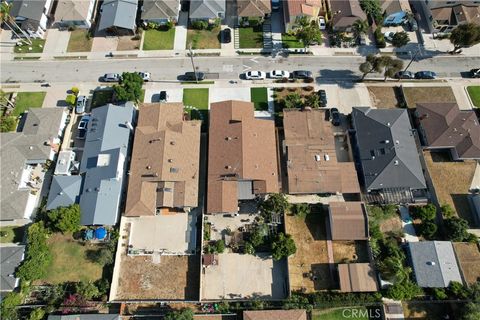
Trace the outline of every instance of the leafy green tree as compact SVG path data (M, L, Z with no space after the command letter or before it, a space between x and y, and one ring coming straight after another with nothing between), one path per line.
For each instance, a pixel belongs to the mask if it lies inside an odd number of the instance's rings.
M29 226L27 233L28 233L27 240L28 244L26 256L21 266L19 267L17 275L21 279L28 282L42 278L46 275L46 271L52 260L52 257L46 241L48 235L48 231L45 227L43 222L38 222Z
M437 226L434 222L428 221L426 221L422 223L420 227L420 234L425 238L428 240L431 239L433 239L437 231Z
M46 313L45 309L40 308L36 308L31 312L29 316L29 320L41 320L45 318L46 314Z
M0 306L0 313L1 317L0 318L6 320L16 320L18 316L17 313L17 307L22 304L23 300L23 296L19 293L15 292L9 292L2 300Z
M75 95L71 94L67 95L67 96L65 100L70 106L75 106L76 102L76 98L77 99Z
M268 198L264 201L262 203L260 206L262 210L272 211L282 213L289 209L290 206L285 195L281 193L271 193L273 194L269 194Z
M263 234L261 232L260 228L257 227L251 232L250 237L250 242L255 248L263 244L264 240Z
M436 217L437 210L434 204L429 204L428 205L415 208L412 213L413 213L413 217L416 218L420 219L423 221L433 221Z
M476 302L470 302L466 304L463 310L462 320L476 320L480 319L480 303Z
M110 287L110 284L108 280L104 278L102 278L95 281L95 285L98 289L100 295L107 295L108 291Z
M90 281L82 281L75 284L75 292L83 297L88 300L99 297L100 293L98 289L94 283Z
M410 300L418 295L422 294L422 289L415 283L410 280L407 280L402 282L397 282L388 288L385 294L388 298L401 301L404 300Z
M360 5L362 9L365 13L373 18L378 25L382 22L383 18L381 6L379 0L360 0Z
M455 217L451 217L453 218L445 219L444 222L444 226L447 239L448 239L455 242L465 241L465 240L469 239L469 234L467 230L468 228L468 222L465 220L461 218Z
M184 309L177 311L172 311L165 315L163 319L166 320L193 320L194 318L194 312L189 308L184 308Z
M448 296L444 288L433 288L432 293L436 300L444 300L448 298Z
M305 216L311 213L310 205L307 203L296 203L298 204L293 204L291 207L291 211L294 215L299 216Z
M284 235L286 234L280 232L277 235L273 240L272 243L272 255L275 261L276 260L281 260L281 259L289 256L295 253L297 249L295 243L293 239L290 235Z
M441 206L441 210L442 214L445 219L448 219L455 216L455 210L448 204L446 203Z
M405 268L403 265L403 258L396 256L391 256L378 262L378 268L382 275L386 280L402 281L407 280L411 271L410 268Z
M402 32L397 32L393 35L392 40L392 45L397 48L398 48L402 47L406 45L410 42L410 39L408 35L409 34L404 31L400 31Z
M316 109L320 107L320 99L318 95L314 93L315 94L308 95L305 100L305 105L312 108Z
M15 131L15 130L17 126L17 120L15 116L5 116L0 118L0 132L8 132Z
M359 66L359 70L362 72L363 76L362 75L361 81L363 81L367 74L372 73L379 73L389 64L392 59L391 57L387 56L379 56L369 55L366 57L366 61Z
M321 44L322 40L322 34L317 24L313 23L306 26L300 28L296 33L296 37L297 39L302 41L304 45L308 48L310 45L315 44Z
M472 46L480 43L480 25L473 23L467 23L465 24L460 24L451 32L450 37L450 41L454 46L453 53L458 53L461 48Z
M70 232L75 232L79 230L81 226L80 225L80 207L77 203L67 207L59 207L46 213L54 229L59 231L63 233Z
M132 101L137 102L140 100L142 93L143 78L137 73L123 72L121 80L118 85L114 85L113 88L115 93L115 97L117 101Z
M357 19L352 25L352 28L355 35L358 36L363 35L361 34L366 34L368 30L368 24L366 20Z
M76 96L78 96L79 92L79 88L77 87L72 87L70 91Z
M454 298L459 299L467 299L469 295L468 289L465 287L464 287L462 283L456 281L452 281L449 283L448 290L449 294Z
M255 249L251 242L246 241L244 245L244 251L242 251L246 254L251 254L251 255L255 254Z
M219 240L215 242L215 248L217 253L223 253L225 250L225 244L223 240Z
M403 68L403 61L398 59L391 59L386 61L385 69L384 74L384 80L385 82L387 78L393 78L397 72L401 71Z
M284 98L285 106L287 108L302 108L303 106L303 102L301 97L299 93L294 92L289 94Z

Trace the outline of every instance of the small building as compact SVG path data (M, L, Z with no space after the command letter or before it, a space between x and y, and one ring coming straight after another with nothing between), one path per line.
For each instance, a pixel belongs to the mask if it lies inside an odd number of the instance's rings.
M378 291L378 285L376 279L375 272L371 264L367 263L348 263L344 264L338 264L338 268L340 284L340 292L374 292Z
M59 175L53 177L49 192L46 208L47 210L51 210L55 209L59 207L64 207L69 206L73 204L78 204L80 200L80 195L82 183L82 177L78 175L72 176L65 176Z
M17 0L13 2L9 15L14 18L17 25L32 38L43 38L48 26L48 17L54 0Z
M226 0L197 0L190 2L189 17L191 21L203 20L212 23L217 19L225 19L226 4Z
M141 9L141 19L145 25L151 22L156 23L162 25L171 22L175 23L178 21L180 9L180 0L144 0Z
M417 105L415 114L421 140L427 149L436 150L448 150L454 160L480 159L480 124L474 110L460 110L456 103L423 103Z
M56 26L67 27L72 26L78 28L90 28L94 19L94 15L96 6L96 0L58 0L55 12L55 20L53 24Z
M105 0L100 8L101 15L98 27L98 31L103 31L103 30L120 35L127 34L134 34L136 30L136 17L138 2L138 0Z
M419 242L412 242L408 243L408 247L409 257L417 284L423 288L443 288L448 287L451 281L463 283L453 247L452 242L446 241L423 241Z
M237 13L238 17L245 18L263 18L269 15L272 11L271 6L271 0L237 0Z
M307 320L307 315L306 310L297 309L299 310L253 310L243 311L243 319L246 320Z
M15 275L16 270L24 259L25 245L2 245L0 248L0 296L2 299L4 295L12 291L19 286L19 279Z
M287 0L283 2L283 11L285 27L286 30L293 30L298 27L298 23L300 18L305 18L310 21L316 21L320 13L325 7L325 1L321 0Z
M333 30L336 31L341 31L352 32L352 26L358 19L363 21L367 19L367 17L360 5L359 0L335 0L330 2L330 8L332 13L332 17L331 21Z
M365 206L362 202L329 202L329 217L332 240L368 240L369 236L367 212Z

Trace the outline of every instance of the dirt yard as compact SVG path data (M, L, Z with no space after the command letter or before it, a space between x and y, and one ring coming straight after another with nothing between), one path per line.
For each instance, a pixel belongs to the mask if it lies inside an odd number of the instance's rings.
M296 216L286 216L286 229L287 233L292 235L297 247L297 251L295 255L289 258L289 264L290 288L293 291L300 290L310 293L319 290L329 289L334 287L334 282L330 274L330 268L328 262L328 254L327 250L325 213L313 212L304 219Z
M454 94L451 88L447 86L437 87L418 87L404 87L403 90L406 102L409 108L415 108L417 103L422 103L452 102L456 102Z
M475 224L474 219L470 208L467 196L473 176L475 171L476 165L475 161L454 162L449 160L442 156L442 154L425 151L424 157L440 204L448 203L457 213L459 217L467 220L472 228Z
M395 87L379 86L368 86L367 88L371 97L374 107L384 109L392 109L398 107L398 102L395 93Z
M454 247L457 257L459 261L462 273L464 277L468 284L472 284L476 282L480 279L480 251L478 245L474 243L453 243Z
M128 36L122 36L118 37L118 41L117 50L120 51L135 50L139 49L140 45L140 39L138 40L134 40L132 35Z
M381 221L380 225L380 229L383 233L394 232L398 230L402 230L402 225L401 220L399 216L395 216L388 219Z
M368 256L367 245L366 241L332 241L333 245L334 261L336 263L345 263L349 262L362 263L369 262Z

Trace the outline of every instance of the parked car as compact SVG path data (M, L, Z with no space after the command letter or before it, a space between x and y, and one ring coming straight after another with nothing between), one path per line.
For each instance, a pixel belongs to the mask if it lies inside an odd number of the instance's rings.
M431 71L420 71L415 73L415 79L435 79L436 77L436 73Z
M196 81L195 72L187 72L183 75L183 79L187 81ZM205 74L206 73L197 71L196 73L198 81L201 81L205 79Z
M166 103L168 98L167 93L166 91L160 91L159 96L159 102L164 103Z
M318 22L319 28L320 30L324 30L326 29L326 25L325 18L323 16L319 16L318 18Z
M150 81L151 75L149 72L138 72L138 73L142 78L144 82L146 82Z
M470 70L470 74L472 78L480 78L480 68L475 68L477 69L472 69Z
M103 81L106 82L119 82L121 78L121 76L119 74L115 73L108 73L103 76Z
M248 80L262 80L266 78L266 73L261 71L249 71L245 73L245 78Z
M271 0L271 6L272 10L278 10L280 7L280 0Z
M90 115L83 115L78 125L78 129L81 130L86 130L88 123L90 119Z
M81 140L85 139L86 135L86 129L80 129L79 128L78 133L77 139L81 139Z
M326 107L327 105L327 100L326 91L322 89L319 89L317 93L319 97L320 102L320 106L322 107Z
M413 73L409 71L400 71L396 73L394 77L398 79L414 79L415 77Z
M340 114L337 108L332 108L331 107L329 116L330 120L334 126L339 126L340 124Z
M87 100L86 96L80 95L77 99L75 111L77 114L81 114L85 112L86 104Z
M385 32L384 35L384 39L387 41L391 42L393 39L394 34L395 36L395 32L389 31L387 32Z
M290 77L290 73L288 71L280 70L273 70L269 72L269 77L272 78L277 79L288 78Z
M312 72L304 70L297 70L292 73L293 78L296 79L304 79L313 78Z
M229 28L227 28L222 31L222 35L223 43L230 43L231 41L231 29Z

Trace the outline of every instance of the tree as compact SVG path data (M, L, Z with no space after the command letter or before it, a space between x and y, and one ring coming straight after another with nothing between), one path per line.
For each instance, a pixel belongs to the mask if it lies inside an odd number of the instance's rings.
M354 33L357 37L363 34L366 34L368 30L368 24L366 20L357 19L352 25L352 28Z
M467 299L469 294L468 290L464 287L462 283L456 281L452 281L449 283L448 290L449 294L453 297L451 298L462 299Z
M116 101L131 101L138 102L142 94L142 90L143 80L141 76L137 73L123 72L121 80L118 85L113 86L115 94Z
M225 244L223 240L219 240L215 242L215 248L217 253L223 253L225 249Z
M360 0L360 5L362 9L365 13L373 18L377 24L380 24L383 18L381 6L379 0Z
M296 203L298 204L293 204L291 210L292 213L297 216L305 216L311 213L310 205L307 203Z
M1 317L0 318L6 320L12 320L17 319L17 308L21 303L22 305L23 297L20 293L14 292L9 292L2 300L0 306L0 313Z
M41 320L45 318L46 313L45 309L40 308L36 308L31 312L29 316L29 320Z
M428 221L426 221L422 223L420 227L420 234L425 238L428 240L429 239L433 239L437 231L437 226L434 222Z
M52 258L49 248L46 242L48 231L45 227L43 222L32 223L28 228L27 244L28 242L26 257L19 268L17 274L19 278L27 282L28 282L42 278L46 275L46 271L51 262Z
M75 284L75 292L80 295L84 297L85 299L90 300L93 298L99 297L100 293L98 289L94 283L90 281L82 281Z
M410 269L403 266L403 258L396 256L391 256L378 262L378 268L381 273L383 278L387 280L402 281L409 278L408 277L411 271Z
M380 56L368 55L365 62L360 65L359 69L362 73L363 75L361 79L361 81L363 81L366 75L373 72L378 73L379 73L391 62L392 58L388 56Z
M444 288L433 288L432 293L436 300L444 300L448 298L448 297L447 293L446 293Z
M387 59L386 61L385 59L386 66L385 64L384 80L385 82L388 77L390 78L393 78L397 72L401 71L403 68L403 61L398 59Z
M305 105L309 107L314 108L316 109L320 107L320 99L318 95L314 93L306 97Z
M410 300L415 297L422 293L422 289L415 283L410 280L407 280L402 282L398 282L389 287L385 293L386 297L396 300Z
M65 100L70 106L75 106L76 102L76 98L77 99L75 95L71 94L67 95L67 96Z
M49 211L47 214L49 220L54 229L59 231L63 233L70 232L75 232L79 230L81 226L80 225L80 207L78 204L74 204L68 207L59 207L55 209Z
M194 316L194 315L193 311L189 308L185 308L177 311L171 311L167 314L165 315L163 319L166 320L193 320Z
M458 53L461 48L472 46L476 44L480 43L480 25L473 23L467 23L465 24L461 24L452 31L450 35L450 42L454 45L454 49L451 53Z
M8 132L15 131L17 124L17 120L15 116L5 116L0 119L0 132Z
M113 252L108 248L105 248L105 247L98 250L89 250L87 253L90 260L101 265L108 265L112 263L113 263Z
M441 211L444 218L447 219L455 216L455 210L448 204L446 203L441 206Z
M279 260L285 257L287 257L295 253L297 249L295 243L293 239L289 234L285 235L285 234L281 232L277 234L277 236L273 239L272 244L272 255L274 259L275 260Z
M250 235L250 239L249 239L252 246L256 248L262 244L263 244L264 240L263 234L262 234L260 229L258 228L260 227L256 227L251 233Z
M469 238L469 234L467 230L468 228L468 222L465 220L461 218L455 217L451 217L453 218L445 219L444 222L444 226L447 239L452 240L450 241L458 242L466 240Z
M322 34L317 24L313 23L301 28L296 32L296 37L297 39L302 41L304 45L308 48L310 45L315 44L321 44L322 40Z
M402 47L406 45L410 42L410 39L408 35L405 31L400 31L402 32L397 32L393 35L392 40L392 45L397 48L398 48Z
M242 251L246 254L253 254L251 255L255 254L255 249L251 242L246 241L244 245L244 250Z
M420 219L423 221L431 221L435 219L437 211L436 207L432 204L427 204L429 205L419 207L415 207L415 208L412 213L413 213L413 217L416 218Z
M480 319L480 303L476 302L470 302L465 305L463 312L462 320L476 320Z
M285 103L285 107L290 109L291 108L301 108L303 107L303 103L300 95L296 92L286 95L284 99Z
M307 309L305 310L310 311L314 308L307 297L296 293L292 293L290 297L286 300L284 301L283 305L283 309Z
M79 92L79 88L77 87L72 87L70 91L76 96L78 96Z

